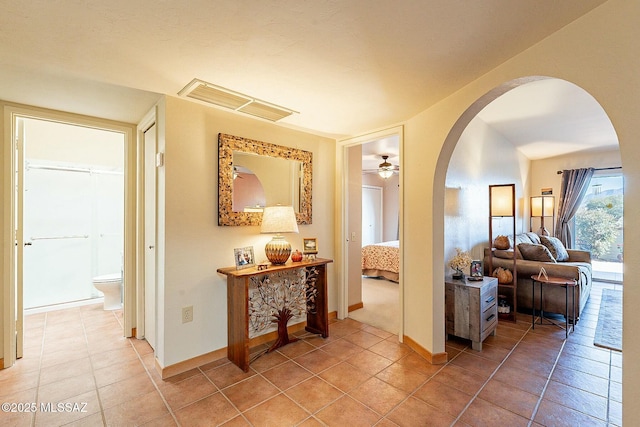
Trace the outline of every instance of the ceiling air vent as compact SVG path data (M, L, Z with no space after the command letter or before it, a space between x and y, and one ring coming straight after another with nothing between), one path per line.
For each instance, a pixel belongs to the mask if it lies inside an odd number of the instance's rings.
M199 100L211 104L241 112L272 121L277 121L294 113L295 111L260 100L251 97L225 88L208 83L198 79L194 79L178 93L178 95Z

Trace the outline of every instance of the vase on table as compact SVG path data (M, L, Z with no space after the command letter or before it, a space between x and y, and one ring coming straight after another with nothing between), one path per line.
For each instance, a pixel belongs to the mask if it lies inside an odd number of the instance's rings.
M464 274L461 269L455 269L455 271L452 276L453 279L460 280L464 279Z

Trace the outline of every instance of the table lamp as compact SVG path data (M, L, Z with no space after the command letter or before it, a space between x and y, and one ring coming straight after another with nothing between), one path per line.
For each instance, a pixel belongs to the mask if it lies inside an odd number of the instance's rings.
M283 238L282 233L298 233L298 227L294 210L292 206L270 206L264 208L262 218L261 233L275 233L274 238L265 245L265 253L267 258L272 264L277 265L285 264L291 253L291 245Z

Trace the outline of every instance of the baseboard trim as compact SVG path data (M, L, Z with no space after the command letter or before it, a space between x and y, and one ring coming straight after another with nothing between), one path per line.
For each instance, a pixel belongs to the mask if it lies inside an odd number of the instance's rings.
M448 360L448 354L445 352L433 354L408 336L403 335L403 342L413 350L420 355L426 359L430 363L434 365L445 364Z
M348 308L348 312L351 312L360 309L364 307L363 302L359 302L359 303L352 305L351 304Z
M163 368L157 359L155 359L155 368L163 380L175 376L208 363L216 361L223 358L227 358L227 347L222 348ZM277 338L277 330L269 333L250 339L249 344L250 348L258 346ZM306 321L300 323L288 326L288 331L292 334L305 329ZM337 318L337 311L329 313L329 320L333 320Z
M155 359L155 367L163 380L206 364L227 357L227 349L226 347L184 361L162 368L157 359Z

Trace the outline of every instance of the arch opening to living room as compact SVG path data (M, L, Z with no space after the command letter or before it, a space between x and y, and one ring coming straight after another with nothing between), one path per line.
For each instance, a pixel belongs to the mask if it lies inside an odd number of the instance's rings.
M604 168L621 165L620 151L616 132L603 107L587 91L568 81L550 77L532 76L506 82L480 97L462 114L448 133L438 160L434 184L434 193L444 194L444 201L434 200L434 221L442 220L441 227L434 223L434 250L444 254L444 275L451 273L446 264L458 248L469 251L473 259L483 259L484 248L489 246L488 225L488 184L516 183L516 215L518 232L529 232L529 196L540 195L543 188L551 190L557 201L560 195L561 179L556 170L586 167Z

